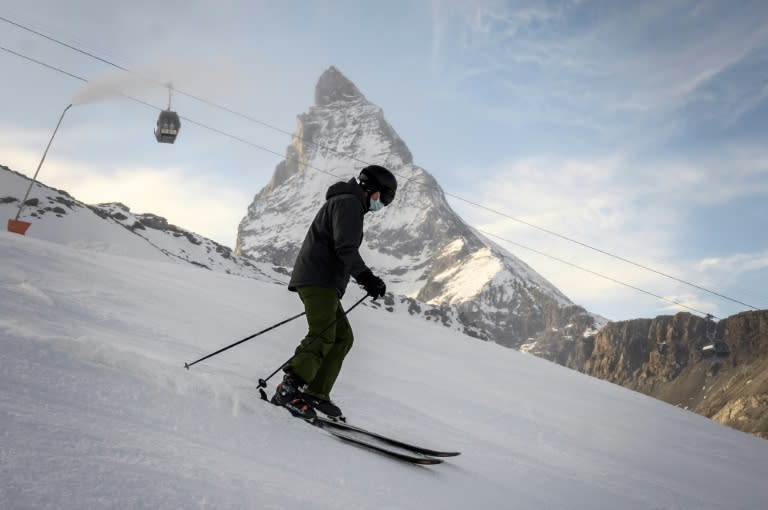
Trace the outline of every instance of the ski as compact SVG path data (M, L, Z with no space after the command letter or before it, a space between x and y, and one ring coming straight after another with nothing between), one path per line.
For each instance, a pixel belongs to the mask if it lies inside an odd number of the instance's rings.
M415 454L406 453L388 448L383 445L375 444L366 440L353 437L345 434L344 432L331 430L325 427L314 423L312 424L323 428L326 432L343 441L396 459L402 461L419 465L435 465L443 463L442 459Z
M460 452L450 451L440 451L419 446L408 443L359 427L343 422L318 416L310 421L312 424L325 429L338 437L342 434L347 433L343 439L347 439L351 442L361 442L365 440L356 438L350 439L350 433L361 435L365 438L379 442L386 446L397 448L418 455L435 458L443 458L456 456L460 455Z
M435 450L411 444L359 427L349 424L345 421L335 420L321 416L317 416L313 418L304 420L308 423L323 430L333 436L343 441L402 461L419 465L434 465L443 463L442 458L460 455L460 452L444 451ZM269 403L264 394L262 400Z

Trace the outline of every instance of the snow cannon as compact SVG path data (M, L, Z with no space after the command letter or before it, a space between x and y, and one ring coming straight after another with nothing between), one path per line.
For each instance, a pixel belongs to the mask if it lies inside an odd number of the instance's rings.
M25 235L26 231L31 225L32 223L16 219L9 219L7 227L9 232L16 233L16 234Z

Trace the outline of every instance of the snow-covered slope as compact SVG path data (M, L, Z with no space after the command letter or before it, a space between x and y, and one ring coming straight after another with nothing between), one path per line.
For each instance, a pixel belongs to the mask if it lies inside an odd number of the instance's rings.
M768 507L768 443L658 401L528 355L458 334L398 311L388 313L367 306L357 308L350 317L357 337L333 395L353 422L437 447L461 449L463 455L433 469L409 466L342 443L258 400L255 383L287 358L306 328L299 319L185 371L183 364L302 310L297 297L282 286L176 263L88 251L0 231L0 508L95 508L512 509L756 509ZM357 289L350 289L346 304L358 299Z
M408 148L384 117L382 109L369 101L341 72L331 66L319 79L315 92L315 105L298 117L297 127L283 161L278 164L271 180L255 197L239 226L236 252L269 263L291 268L307 228L322 202L329 184L356 176L366 163L385 165L396 174L399 184L397 198L384 211L367 216L365 237L361 253L374 270L384 276L391 291L434 306L452 310L467 332L514 347L543 331L568 324L575 315L591 318L583 309L573 306L566 296L518 258L470 228L450 207L440 186L431 174L415 164Z
M19 219L33 223L26 235L33 238L42 239L91 251L100 251L159 261L171 259L217 271L263 279L269 281L287 281L285 274L276 272L272 265L255 262L235 255L232 250L199 235L167 223L165 219L152 214L134 214L123 204L86 205L62 190L53 189L41 183L35 183ZM5 231L7 218L14 218L29 184L29 178L0 165L0 220Z

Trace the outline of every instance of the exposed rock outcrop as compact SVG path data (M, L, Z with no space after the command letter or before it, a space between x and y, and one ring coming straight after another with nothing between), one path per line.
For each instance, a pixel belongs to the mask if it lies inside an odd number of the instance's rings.
M724 341L731 351L727 358L704 359L700 348L707 343L707 320L687 313L611 323L602 328L596 335L576 339L571 342L552 342L549 352L544 349L545 341L539 342L537 354L584 373L622 385L698 413L740 430L768 439L768 309L733 315L717 323L713 337Z

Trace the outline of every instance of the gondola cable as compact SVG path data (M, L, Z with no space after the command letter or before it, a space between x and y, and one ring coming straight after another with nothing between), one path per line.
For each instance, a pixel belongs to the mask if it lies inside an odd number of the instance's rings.
M445 195L473 206L503 217L580 246L615 259L718 297L755 310L760 308L715 291L694 283L615 254L565 235L491 208L449 192L442 191ZM189 98L289 136L294 136L303 143L307 143L334 153L365 165L370 163L327 146L304 139L301 135L297 135L243 113L198 96L177 89L177 93ZM0 20L44 38L125 72L136 75L152 83L159 84L157 80L152 79L90 52L81 49L7 18L0 16ZM401 179L414 182L429 189L435 188L416 179L398 175Z
M540 251L487 232L475 229L487 235L492 236L578 269L601 277L627 287L700 314L706 315L706 313L674 300L669 299L613 278L566 261ZM560 237L640 267L726 299L749 307L757 310L758 308L691 283L668 275L582 243L531 224L525 223L531 226ZM264 151L288 159L294 160L298 162L298 158L285 155L227 132L187 117L179 115L180 119L203 128ZM0 49L14 55L83 82L88 82L87 79L20 53L0 45ZM444 191L444 194L500 215L516 220L517 219L501 212ZM163 109L152 104L118 91L121 96L143 105L157 110L164 111ZM306 167L336 178L340 178L340 176L305 163ZM413 179L408 179L431 189L432 187ZM0 20L4 20L0 15Z

